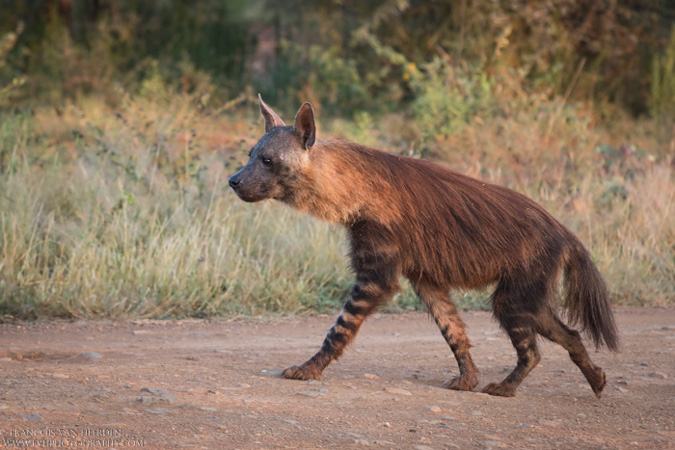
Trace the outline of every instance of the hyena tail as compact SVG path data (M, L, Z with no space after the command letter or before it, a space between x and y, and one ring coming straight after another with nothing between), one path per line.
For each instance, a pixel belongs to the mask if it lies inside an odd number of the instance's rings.
M583 330L591 337L597 349L604 342L608 349L618 352L619 342L618 334L608 297L608 291L605 283L595 264L591 261L590 256L579 242L573 248L566 262L565 269L565 304L569 320L573 323L581 323Z

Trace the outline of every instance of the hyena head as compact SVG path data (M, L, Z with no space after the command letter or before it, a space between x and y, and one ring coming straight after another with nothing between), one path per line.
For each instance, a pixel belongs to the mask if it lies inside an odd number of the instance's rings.
M259 95L259 102L260 110L265 122L265 134L251 150L247 164L240 170L229 178L229 184L237 195L243 200L249 202L255 202L271 198L283 201L290 202L302 182L309 164L309 151L314 144L316 131L312 108L309 103L303 104L295 118L294 126L286 126L279 116L267 106Z

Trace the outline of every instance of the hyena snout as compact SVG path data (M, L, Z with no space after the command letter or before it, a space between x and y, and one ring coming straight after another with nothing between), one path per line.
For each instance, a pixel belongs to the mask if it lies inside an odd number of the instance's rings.
M237 188L241 183L241 178L239 175L239 173L236 173L229 178L229 183L230 187L236 190Z
M230 183L230 187L236 191L238 189L237 188L241 187L241 183L244 178L244 174L242 173L244 170L243 168L229 178L228 182Z
M228 182L234 193L241 199L247 202L256 202L270 198L271 186L258 176L254 171L242 169L230 177Z

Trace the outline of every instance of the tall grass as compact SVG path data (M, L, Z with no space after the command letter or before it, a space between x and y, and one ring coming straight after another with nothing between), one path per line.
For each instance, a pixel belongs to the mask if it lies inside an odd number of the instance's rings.
M263 132L253 104L228 117L202 110L193 96L156 94L150 88L146 96L134 99L120 93L120 108L112 109L94 97L80 99L60 109L38 109L30 113L1 113L0 126L0 312L7 317L170 317L330 311L341 303L351 284L342 230L301 215L275 202L247 204L236 199L226 185L227 176L246 160L246 153ZM510 186L533 197L582 238L607 279L616 303L660 305L673 302L675 295L675 240L673 155L651 133L652 122L620 122L612 129L595 125L584 111L553 103L543 103L526 113L470 119L451 133L434 134L421 116L414 120L402 114L376 118L357 113L355 122L319 118L320 134L354 138L401 153L417 155L422 149L438 162L486 180ZM460 296L463 307L485 307L485 296ZM392 308L415 306L408 288Z
M83 110L70 108L60 120L49 112L38 112L37 117L5 115L0 129L3 163L0 204L0 307L3 313L27 318L45 315L74 316L169 316L231 314L254 314L260 312L301 312L308 309L332 307L349 286L341 234L326 225L298 215L278 204L248 205L235 199L227 187L227 174L232 171L229 152L211 148L197 150L186 141L194 134L183 127L192 112L182 103L168 106L169 112L156 108L148 114L147 105L132 104L122 114L88 107ZM142 117L156 122L144 135L134 125Z

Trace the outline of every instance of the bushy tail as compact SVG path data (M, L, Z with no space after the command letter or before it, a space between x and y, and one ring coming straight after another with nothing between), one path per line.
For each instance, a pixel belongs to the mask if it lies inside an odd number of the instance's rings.
M619 341L618 334L612 311L609 303L607 287L600 273L595 265L591 260L587 251L580 244L573 249L566 264L565 285L566 291L565 302L568 318L571 323L581 323L583 330L591 337L597 349L604 342L608 349L618 352Z

